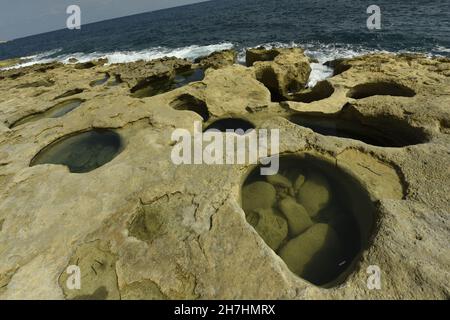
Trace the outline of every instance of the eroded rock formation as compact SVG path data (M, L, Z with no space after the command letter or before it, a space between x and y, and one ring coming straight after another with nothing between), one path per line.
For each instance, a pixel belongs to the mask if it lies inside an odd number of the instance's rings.
M85 69L56 63L0 72L0 295L0 299L28 298L49 299L154 299L241 298L250 299L433 298L448 299L450 295L449 253L450 135L450 64L448 59L432 59L420 56L378 54L337 61L335 76L317 88L303 91L310 71L309 61L300 49L277 49L272 52L251 52L247 67L224 62L206 70L204 78L181 86L163 85L140 96L132 95L142 86L155 86L154 81L174 81L178 73L198 69L198 65L179 59L168 59L119 65L97 64ZM342 285L325 289L307 282L294 272L303 272L306 263L295 254L298 247L304 256L314 255L314 246L327 237L335 238L334 233L344 221L330 220L329 224L312 224L305 215L301 221L291 215L299 201L316 214L332 217L335 213L323 211L329 199L318 178L293 177L287 181L278 176L258 187L267 193L263 200L268 208L280 202L286 219L272 209L254 207L255 213L249 220L242 207L242 184L252 165L174 165L169 157L174 144L170 137L175 127L192 131L194 121L204 121L204 127L220 119L237 117L249 121L257 128L280 128L280 154L309 155L327 162L354 178L365 191L376 211L374 230L362 230L370 236L368 246L360 253ZM42 164L30 166L33 158L54 141L93 129L114 130L123 140L123 150L110 161L87 173L71 173L65 165ZM45 114L59 103L79 98L84 103L60 117L46 117L14 126L21 119L36 114ZM368 290L366 269L374 264L381 268L381 290ZM72 264L81 269L81 291L67 289L67 268ZM308 126L294 117L315 116L315 122ZM89 85L106 74L111 76L101 85ZM333 130L326 129L331 120L344 123ZM310 203L311 194L320 196L320 202ZM281 243L288 233L292 239L287 245ZM277 232L268 227L277 223ZM258 232L267 232L266 240ZM313 245L300 249L312 240Z

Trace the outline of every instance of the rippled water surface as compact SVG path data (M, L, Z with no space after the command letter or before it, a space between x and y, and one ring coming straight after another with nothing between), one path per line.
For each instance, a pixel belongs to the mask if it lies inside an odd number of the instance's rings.
M305 46L319 57L377 50L402 51L415 51L450 55L450 1L438 0L379 0L375 3L381 8L382 18L382 29L378 31L369 31L366 26L368 15L365 10L375 2L367 0L356 1L348 0L327 1L323 0L219 0L131 16L82 26L81 31L63 30L16 40L0 45L0 59L37 55L31 59L40 60L57 57L61 60L74 56L82 60L105 55L115 62L143 59L172 55L189 58L194 58L216 50L230 47L241 48L274 42L287 45L294 43Z

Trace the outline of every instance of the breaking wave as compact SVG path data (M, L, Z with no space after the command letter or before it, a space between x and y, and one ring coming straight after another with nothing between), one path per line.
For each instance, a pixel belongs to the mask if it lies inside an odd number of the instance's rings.
M199 45L194 45L177 48L157 47L134 51L118 51L106 53L99 52L87 53L82 52L67 54L61 54L62 49L51 50L27 57L22 57L19 63L3 69L10 69L30 66L36 64L53 62L57 61L68 64L74 58L79 62L85 62L103 58L108 59L108 64L116 64L133 62L141 60L147 61L165 57L175 57L191 60L208 55L214 52L229 49L234 49L238 51L238 63L245 64L245 51L248 47L228 42L201 46ZM317 61L311 64L312 71L308 83L308 87L312 87L318 82L330 77L333 73L333 69L325 65L325 62L341 58L350 58L371 53L388 53L388 51L372 49L346 44L325 44L317 42L307 43L302 44L293 42L288 43L274 42L257 45L251 47L262 47L269 48L276 47L280 48L299 47L305 49L305 54ZM448 54L450 49L443 47L437 47L432 53L422 53L431 56L438 56ZM395 53L412 53L405 51L399 51Z
M127 63L142 60L148 61L151 60L166 57L174 57L192 60L199 57L206 56L214 52L233 48L235 46L231 43L222 43L203 46L195 45L173 49L162 47L157 47L136 51L120 51L105 53L98 52L88 53L81 52L68 54L58 55L57 54L62 51L61 49L53 50L26 57L21 58L21 62L11 67L5 68L6 69L18 68L41 63L47 63L56 61L69 64L72 58L74 58L81 63L103 58L108 59L108 63L111 64Z

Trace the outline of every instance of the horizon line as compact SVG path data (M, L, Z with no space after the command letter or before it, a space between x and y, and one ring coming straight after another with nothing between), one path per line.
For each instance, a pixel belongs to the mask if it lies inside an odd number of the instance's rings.
M191 6L207 2L215 1L213 0L203 0L198 2L193 3L170 7L153 10L121 16L102 20L94 21L82 24L82 26L86 26L104 22L109 21L140 15L167 10L184 7ZM10 42L24 39L32 37L65 30L68 28L59 28L61 29L56 29L43 32L19 37L14 39L6 40L0 39L0 44L2 44Z

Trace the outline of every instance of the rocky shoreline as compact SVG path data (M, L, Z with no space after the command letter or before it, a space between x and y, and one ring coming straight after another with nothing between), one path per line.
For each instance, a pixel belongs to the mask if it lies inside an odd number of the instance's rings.
M228 50L194 61L172 58L113 65L104 60L71 64L51 63L0 72L0 204L0 299L368 299L449 299L450 293L449 211L450 175L450 59L410 55L376 54L328 62L335 74L312 88L305 88L311 72L310 60L300 48L268 50L257 48L247 51L247 66L235 64L236 52ZM303 205L311 212L316 205L300 186L292 193L297 176L280 191L278 180L256 188L269 190L270 207L275 205L285 216L283 222L271 212L266 215L254 206L244 212L245 198L257 191L245 192L244 182L254 167L250 165L174 165L170 160L172 131L179 127L191 131L193 121L202 121L205 128L222 119L242 119L259 129L280 129L280 154L321 161L350 177L363 189L375 211L373 228L367 231L367 245L358 255L342 281L324 288L310 283L291 270L305 264L291 254L293 241L313 228L328 230L322 223L313 224L306 215L298 226L291 218L291 208ZM71 173L70 166L50 164L29 165L49 146L95 129L117 133L121 140L113 156L106 141L102 155L83 157L86 151L69 160L89 169ZM280 221L284 235L274 243L247 214L257 209L260 217ZM71 265L80 266L82 276L82 290L67 290L67 267ZM381 269L381 290L369 290L367 268L375 265ZM294 239L279 252L288 230ZM306 185L314 180L306 176Z

